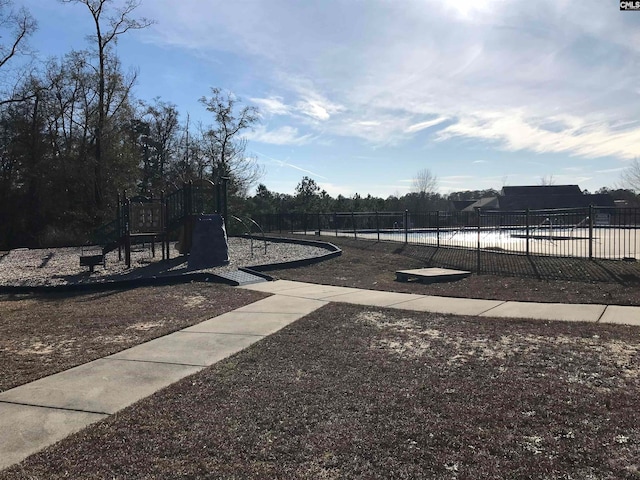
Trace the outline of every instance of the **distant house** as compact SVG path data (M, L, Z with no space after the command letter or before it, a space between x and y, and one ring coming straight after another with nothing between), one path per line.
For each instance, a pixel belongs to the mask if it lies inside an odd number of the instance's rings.
M499 209L498 197L486 197L476 201L470 205L464 208L463 211L474 211L478 209L487 209L494 210Z
M453 201L452 201L454 209L455 210L457 211L461 211L470 206L474 204L477 200L455 200Z
M601 207L615 207L615 202L609 194L584 194L578 185L545 185L543 186L507 186L503 187L501 194L495 197L483 198L463 207L461 211L473 211L477 209L500 210L508 211L529 209L534 210L574 208L586 208L591 205Z

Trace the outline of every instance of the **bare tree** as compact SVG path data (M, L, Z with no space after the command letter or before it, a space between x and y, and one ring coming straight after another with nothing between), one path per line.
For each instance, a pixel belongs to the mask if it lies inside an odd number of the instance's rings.
M232 92L224 92L218 88L211 88L211 97L203 97L199 100L214 117L216 123L203 133L203 136L211 162L211 174L213 182L219 182L222 177L230 177L238 193L244 194L262 175L262 171L258 164L256 158L246 155L246 149L247 139L241 136L243 131L253 128L259 120L258 109L250 106L238 107L239 100Z
M412 191L418 193L426 194L430 194L434 193L438 185L438 181L436 175L432 173L429 169L425 168L418 171L413 179L412 184Z
M19 55L27 53L26 48L26 44L28 37L32 35L37 27L37 23L26 8L14 9L12 0L0 0L0 39L8 38L7 42L0 42L0 69L3 69L3 78L5 82L8 77L4 71L10 61ZM34 97L29 94L20 95L15 93L5 93L0 100L0 105L21 102ZM2 88L11 89L4 84Z
M98 118L96 128L95 151L95 190L94 194L96 206L100 208L103 203L102 184L103 156L103 142L105 125L107 116L106 105L106 65L108 57L107 53L110 45L116 43L119 36L131 30L143 29L154 23L146 18L136 19L130 17L133 12L142 2L138 0L126 0L121 7L113 9L113 13L104 20L105 13L114 2L110 0L59 0L63 3L83 4L87 7L92 17L95 27L95 35L92 39L96 41L98 62Z
M640 192L640 160L637 158L635 158L628 167L624 169L621 175L621 179L622 187L635 191L636 193Z
M541 186L549 186L557 184L554 178L553 175L545 175L541 177L538 184Z

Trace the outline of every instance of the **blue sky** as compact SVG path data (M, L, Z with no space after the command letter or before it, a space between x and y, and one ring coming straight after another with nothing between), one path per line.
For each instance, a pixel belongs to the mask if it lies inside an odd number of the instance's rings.
M575 183L590 190L619 184L620 173L640 152L640 12L622 12L614 0L253 0L144 0L137 12L158 22L150 28L125 35L117 45L123 66L139 69L136 97L149 100L155 97L177 104L182 114L209 124L207 113L197 100L215 86L231 90L245 102L260 108L262 123L249 135L248 149L267 169L262 181L271 190L291 194L303 175L308 175L331 194L384 196L407 193L417 171L428 167L438 178L440 192L540 183L540 178L552 176L556 184ZM14 4L27 6L39 22L39 30L30 43L42 58L85 47L92 22L86 7L49 0L14 0Z

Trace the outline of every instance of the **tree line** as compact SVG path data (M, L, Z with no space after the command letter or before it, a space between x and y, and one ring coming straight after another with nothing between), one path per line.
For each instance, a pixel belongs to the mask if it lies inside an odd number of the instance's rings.
M10 0L0 1L0 249L75 244L88 240L94 227L114 218L118 193L126 191L128 195L159 196L162 191L171 191L191 180L206 178L216 182L222 177L230 177L230 195L243 199L261 173L256 159L247 155L242 134L259 120L257 108L245 105L232 93L216 87L198 100L210 114L211 124L191 124L188 114L182 119L176 105L158 98L147 101L135 97L136 72L123 67L116 50L117 39L129 31L147 27L152 21L134 16L138 0L60 0L61 4L75 3L83 5L95 30L86 48L72 50L61 57L37 61L28 48L28 40L37 27L37 22L27 10L15 8Z
M407 210L414 211L447 211L453 208L452 201L463 200L471 200L498 195L497 191L493 189L454 192L443 196L435 190L436 185L435 176L427 185L420 182L414 182L414 187L412 192L403 195L397 194L383 198L370 195L362 196L357 193L350 197L339 195L334 198L324 190L310 177L304 176L296 186L294 194L285 194L270 191L264 184L259 184L255 194L243 201L243 209L247 212L257 215L280 213L317 213L373 211L392 211L397 212Z
M294 194L284 194L271 191L263 184L259 184L255 195L242 200L241 207L245 212L256 215L286 213L376 212L401 212L405 210L412 212L439 211L450 211L456 208L454 201L470 201L499 195L499 191L492 189L459 191L443 194L436 192L437 180L432 174L426 175L422 171L417 175L418 179L427 177L431 180L427 184L420 180L414 181L412 191L403 195L397 194L385 198L368 195L362 196L357 193L350 197L339 195L333 198L310 177L304 176L297 185ZM640 198L632 189L603 187L594 193L607 193L615 200L622 201L623 206L640 207Z

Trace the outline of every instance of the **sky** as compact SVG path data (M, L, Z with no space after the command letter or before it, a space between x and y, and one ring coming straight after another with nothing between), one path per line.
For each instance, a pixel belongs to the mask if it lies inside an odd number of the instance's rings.
M213 122L198 100L216 86L233 92L245 104L259 107L261 119L255 130L247 132L248 150L266 168L262 182L272 191L291 194L303 176L309 176L332 196L372 195L384 197L408 193L419 170L428 169L437 176L439 193L539 184L544 177L558 184L577 184L593 192L601 187L619 187L621 173L640 153L640 12L619 11L619 2L611 0L143 0L135 15L156 21L147 29L129 32L118 41L117 52L124 67L139 71L135 97L149 101L156 97L177 105L183 120ZM40 25L29 45L44 59L87 47L93 21L86 7L49 0L14 0L14 4L27 6Z

